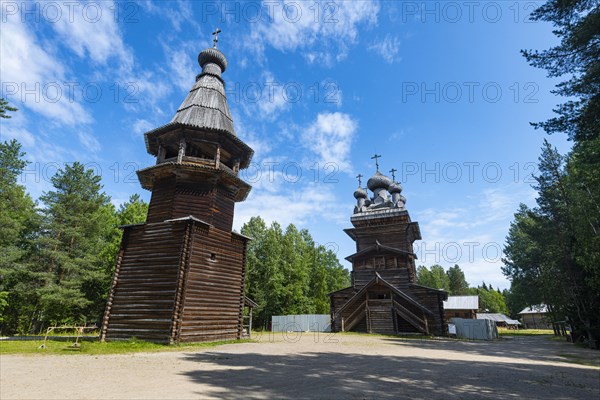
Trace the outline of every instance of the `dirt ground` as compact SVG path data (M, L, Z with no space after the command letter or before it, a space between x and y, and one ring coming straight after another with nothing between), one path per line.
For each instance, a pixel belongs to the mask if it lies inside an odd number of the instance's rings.
M361 335L304 334L262 335L257 343L230 344L195 352L140 353L128 355L20 356L7 355L0 358L0 399L187 399L210 398L292 399L309 398L378 399L382 398L441 399L502 399L511 398L534 399L600 399L600 367L567 362L574 359L592 360L598 365L598 353L541 337L517 337L494 342L408 339Z

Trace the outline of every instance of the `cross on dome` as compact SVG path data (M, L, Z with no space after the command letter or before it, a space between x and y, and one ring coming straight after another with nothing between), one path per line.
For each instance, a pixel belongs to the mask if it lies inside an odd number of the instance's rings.
M375 159L376 165L376 171L379 172L379 168L378 159L383 156L375 154L371 159Z
M211 34L214 36L213 40L214 46L213 44L213 48L217 48L218 38L218 34L222 31L218 28L216 28L214 32Z

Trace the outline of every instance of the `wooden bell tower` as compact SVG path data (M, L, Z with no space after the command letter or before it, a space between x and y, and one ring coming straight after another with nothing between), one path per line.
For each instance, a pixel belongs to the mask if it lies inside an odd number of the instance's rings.
M221 75L227 69L227 59L216 47L217 39L215 35L215 46L200 52L198 61L202 69L189 93L169 123L145 134L146 150L156 157L156 164L137 172L142 187L152 192L146 223L122 227L124 231L101 331L101 340L123 340L133 337L157 342L204 341L238 339L242 336L245 265L247 238L232 231L235 202L244 201L252 187L239 178L239 171L249 166L254 151L236 136L225 93L225 84Z
M367 186L374 196L369 197L368 192L362 187L359 174L359 186L354 193L357 203L351 218L352 228L344 230L356 243L356 252L346 258L352 265L352 286L330 294L332 327L332 331L354 331L385 334L412 333L443 335L447 331L443 311L443 301L447 299L447 292L422 286L416 283L415 254L413 250L413 241L421 239L419 224L411 220L405 205L406 201L400 184L379 172L379 164L377 160L380 156L375 155L377 173L367 181Z

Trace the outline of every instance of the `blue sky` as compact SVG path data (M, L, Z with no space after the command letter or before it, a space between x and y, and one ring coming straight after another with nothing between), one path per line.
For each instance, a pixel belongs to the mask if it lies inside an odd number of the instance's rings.
M518 50L547 48L557 42L548 23L528 23L527 16L540 2L496 1L339 1L162 2L42 2L2 1L0 65L1 94L20 110L10 120L1 120L1 139L18 138L32 163L21 179L34 198L51 188L50 177L65 162L81 161L102 175L105 190L117 205L139 192L148 201L150 193L140 188L134 170L153 164L153 158L146 153L142 133L169 122L200 71L196 59L199 52L212 44L211 31L220 27L219 46L230 62L224 77L237 135L256 150L252 166L242 176L255 187L246 201L237 205L235 225L237 229L252 216L309 229L316 241L336 251L340 260L354 252L354 242L341 231L350 226L358 172L368 178L376 171L371 155L379 153L382 172L397 169L412 220L419 221L423 238L415 250L421 264L461 265L471 285L485 281L501 288L510 286L501 273L500 251L519 201L533 206L536 192L530 187L545 133L533 129L528 122L547 119L560 99L550 93L557 81L546 78L545 71L529 67ZM547 137L563 153L571 146L562 136Z

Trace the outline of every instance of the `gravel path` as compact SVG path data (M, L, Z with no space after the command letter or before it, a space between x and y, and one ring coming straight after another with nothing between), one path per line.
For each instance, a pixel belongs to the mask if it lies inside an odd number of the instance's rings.
M420 340L361 335L333 335L307 333L270 336L266 334L259 338L259 343L230 344L197 352L179 352L92 356L82 355L60 356L0 356L0 399L135 399L262 398L285 399L311 398L376 399L384 398L463 399L549 398L556 399L600 399L600 366L587 366L566 362L574 357L597 361L600 353L588 351L563 342L551 341L543 337L523 337L491 342L462 342L451 340Z

